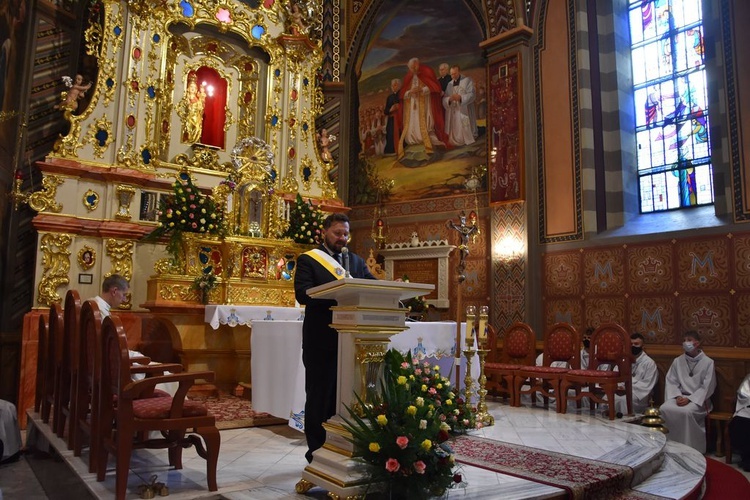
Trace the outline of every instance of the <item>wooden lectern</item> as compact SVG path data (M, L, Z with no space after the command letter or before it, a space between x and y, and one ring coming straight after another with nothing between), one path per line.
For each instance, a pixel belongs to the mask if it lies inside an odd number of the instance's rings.
M351 435L344 429L341 415L348 415L345 405L355 409L357 404L356 392L365 403L370 403L379 390L379 386L383 371L383 361L390 341L390 337L405 330L405 314L407 310L398 306L400 301L430 293L435 287L431 284L349 278L345 278L308 289L307 294L312 298L337 300L337 305L332 307L333 317L332 327L339 332L338 355L337 414L325 423L326 439L324 446L313 453L314 461L304 469L301 480L296 487L297 493L305 493L315 485L327 490L331 498L351 498L361 495L368 486L363 480L363 464L352 459L353 445L348 439Z

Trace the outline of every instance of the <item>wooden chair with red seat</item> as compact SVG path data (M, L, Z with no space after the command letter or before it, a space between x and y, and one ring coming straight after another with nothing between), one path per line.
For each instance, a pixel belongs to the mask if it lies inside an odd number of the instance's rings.
M522 322L514 322L504 334L503 348L499 356L495 355L490 361L485 363L484 373L487 377L486 387L490 394L497 393L509 395L511 406L517 406L515 402L517 395L515 388L515 374L517 370L527 366L533 366L535 361L535 333L529 325ZM488 323L488 339L491 353L496 350L496 331Z
M515 382L516 406L520 406L521 394L532 394L532 401L535 401L535 396L538 391L543 395L545 407L548 406L549 397L555 397L556 409L558 413L563 412L560 395L560 385L563 375L572 369L580 369L580 335L574 327L567 323L556 323L545 332L544 340L543 361L542 366L535 366L523 367L515 372ZM522 387L527 380L529 384L529 389L523 391Z
M217 491L216 473L220 444L220 435L213 415L209 414L205 404L184 398L190 388L197 379L211 381L215 378L213 372L195 372L156 376L136 381L132 381L126 339L122 325L117 317L107 317L102 324L101 362L100 369L100 401L112 401L116 396L117 406L101 404L99 432L101 441L97 459L97 481L104 481L108 456L111 452L116 458L116 496L118 500L125 498L131 453L136 448L167 448L169 452L169 464L178 469L182 469L182 448L194 445L199 455L207 461L207 483L210 491ZM173 381L179 382L179 388L174 397L141 398L141 395L153 389L156 384ZM134 440L135 436L146 436L152 431L160 431L163 437L159 439Z
M50 308L49 312L48 329L48 336L45 373L44 382L44 396L41 403L41 415L43 423L48 423L56 403L57 393L57 384L59 373L59 366L62 355L62 317L58 304L53 304ZM56 431L55 422L53 419L52 425L53 431Z
M589 351L590 355L589 370L572 370L563 375L560 391L566 396L562 403L563 413L567 407L567 399L574 399L578 401L585 396L590 399L592 409L594 403L608 403L610 420L615 420L615 396L619 384L623 385L626 399L628 415L633 415L632 398L632 360L630 336L620 325L613 323L600 325L592 335ZM567 396L567 390L572 387L577 387L575 396ZM604 365L608 366L606 370L596 369Z
M45 392L45 382L48 350L47 346L49 334L48 329L48 318L43 314L39 316L38 335L37 365L36 370L35 396L34 411L40 413Z
M79 294L76 290L69 290L65 296L63 314L63 325L62 354L60 370L60 377L58 381L59 403L55 412L55 418L59 420L56 435L62 439L65 435L65 426L67 421L69 428L66 440L68 449L73 449L73 432L78 372L78 358L79 352L78 347L79 325L81 302Z

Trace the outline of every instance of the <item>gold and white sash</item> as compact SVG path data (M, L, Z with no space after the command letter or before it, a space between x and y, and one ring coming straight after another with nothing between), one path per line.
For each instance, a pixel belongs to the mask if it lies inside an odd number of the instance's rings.
M314 259L333 275L337 279L342 279L345 275L345 270L330 254L320 249L314 249L304 253Z

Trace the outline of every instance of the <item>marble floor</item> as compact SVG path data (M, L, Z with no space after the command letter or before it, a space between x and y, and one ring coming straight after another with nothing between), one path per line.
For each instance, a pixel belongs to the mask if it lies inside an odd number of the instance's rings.
M495 418L495 425L474 431L478 435L522 445L630 466L635 470L634 489L671 498L682 498L695 488L701 487L705 470L705 461L702 455L687 447L666 441L663 434L617 420L612 422L583 410L561 415L541 407L512 408L501 402L489 402L490 412ZM139 450L133 457L128 487L128 498L139 498L138 487L154 475L169 487L169 496L175 499L210 498L224 498L232 500L306 498L294 493L294 487L306 462L303 456L306 448L303 434L286 426L223 430L218 472L219 492L208 492L205 479L205 462L191 449L185 450L182 470L169 470L165 450ZM467 487L449 491L448 498L479 499L501 498L508 499L557 497L564 492L560 489L467 466L460 466ZM110 463L110 470L104 482L97 482L81 458L75 456L41 424L36 432L29 430L30 441L43 448L46 440L59 452L60 460L72 469L94 498L112 498L114 489L114 464ZM11 464L0 469L0 489L6 489L5 482L15 465ZM306 494L307 498L325 498L325 492L318 487ZM23 494L20 498L46 498Z

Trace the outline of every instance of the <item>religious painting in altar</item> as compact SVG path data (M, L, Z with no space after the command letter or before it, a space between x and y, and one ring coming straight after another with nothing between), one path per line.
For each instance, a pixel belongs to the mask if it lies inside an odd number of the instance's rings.
M369 26L358 60L358 117L359 149L363 156L351 178L352 206L376 203L379 185L392 183L388 201L403 201L466 194L466 180L478 173L487 160L486 144L487 94L485 61L479 48L483 35L479 22L465 3L452 0L419 0L411 1L385 0L371 18L362 21Z
M517 54L489 65L489 131L488 145L489 153L488 180L489 203L494 204L516 201L523 199L523 173L522 169L523 159L522 128L522 105L520 73L521 66L520 55Z

